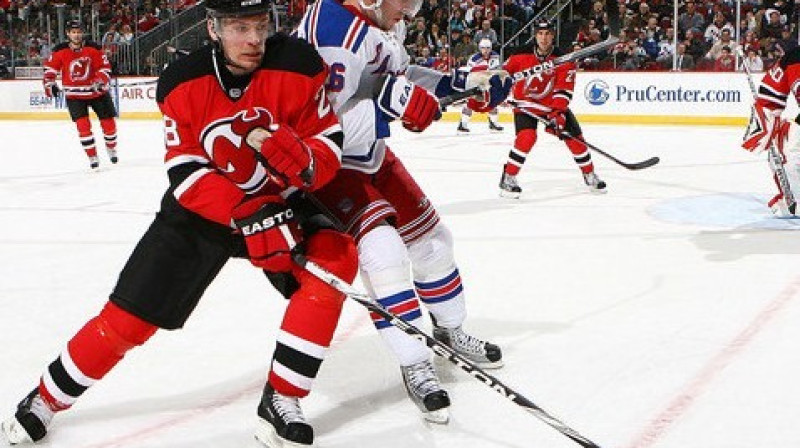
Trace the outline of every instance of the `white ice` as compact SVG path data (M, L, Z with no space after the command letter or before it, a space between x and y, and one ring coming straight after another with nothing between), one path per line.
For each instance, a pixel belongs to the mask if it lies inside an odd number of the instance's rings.
M398 130L392 145L433 201L455 235L457 259L465 282L469 312L466 329L502 345L507 366L493 373L509 386L601 446L621 448L783 448L800 445L800 269L800 220L774 219L764 205L774 189L765 159L739 149L741 128L630 127L584 124L585 138L618 157L633 162L658 154L661 164L643 171L628 171L595 154L597 173L609 184L607 196L590 194L563 143L543 135L519 177L524 192L520 201L498 198L499 175L514 136L508 124L503 134L490 134L478 119L470 136L455 136L455 123L442 123L420 136ZM76 330L104 304L125 260L151 220L166 185L160 123L153 121L121 121L119 132L121 164L112 167L101 150L102 170L91 174L71 122L0 122L4 163L0 168L0 413L6 419ZM57 415L43 447L76 448L144 447L149 448L258 447L253 435L256 409L284 303L249 262L232 261L210 288L184 330L158 333L147 345L134 351L70 411ZM426 425L402 388L399 370L360 305L349 301L331 350L304 410L317 431L317 447L454 447L573 447L577 444L443 360L436 363L453 401L449 426Z

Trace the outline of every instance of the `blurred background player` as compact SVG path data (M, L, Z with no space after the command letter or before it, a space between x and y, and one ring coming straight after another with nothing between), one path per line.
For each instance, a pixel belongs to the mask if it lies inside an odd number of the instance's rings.
M582 133L579 123L569 107L575 84L576 68L574 63L568 62L538 75L515 81L512 94L516 101L514 109L514 120L516 135L514 146L510 152L501 176L500 187L500 196L517 199L522 193L516 177L537 140L538 117L548 121L547 131L556 135L564 130L576 138L565 138L564 142L570 151L583 176L584 181L591 191L602 193L606 191L606 183L599 178L595 172L589 150L582 140ZM513 55L506 61L504 67L511 75L555 58L563 53L554 46L554 27L549 21L536 22L534 42L530 50Z
M800 79L800 47L796 47L782 56L770 70L766 72L758 89L757 96L742 146L747 150L753 152L767 151L773 144L778 151L780 160L775 161L770 158L770 164L781 164L786 174L788 183L796 200L800 195L800 134L796 120L788 121L782 118L782 114L786 107L790 94L794 95L796 101L800 104L800 92L796 87ZM769 200L768 205L773 214L779 217L793 217L800 212L796 209L794 215L789 209L776 172L777 166L772 166L773 178L779 192Z
M488 39L482 39L479 43L479 52L470 57L464 70L474 72L501 69L500 57L498 53L492 50L492 42ZM499 125L498 120L499 113L496 107L487 111L482 108L486 103L474 98L470 98L462 108L460 122L458 128L458 132L469 132L469 122L474 111L483 112L487 113L489 126L489 129L493 131L502 131L503 127Z
M49 59L44 63L45 69L43 83L46 96L51 97L57 96L60 90L55 80L60 73L67 106L71 119L76 125L81 144L89 159L91 169L99 169L99 160L89 117L89 107L93 109L100 122L109 159L113 164L118 162L116 147L117 142L116 113L112 99L109 93L109 83L111 79L111 66L101 47L93 42L84 42L83 26L77 21L69 21L66 27L67 41L55 46Z
M297 29L298 35L314 44L332 71L327 85L332 105L341 122L345 137L341 169L332 182L314 194L357 241L361 277L372 298L413 325L424 323L418 297L425 304L433 319L435 337L466 357L487 367L500 367L503 355L497 346L466 333L461 327L466 317L466 306L461 278L454 259L452 235L421 188L387 145L390 121L399 121L408 131L421 132L441 115L438 98L471 87L481 87L490 109L506 98L512 82L507 75L487 72L445 74L428 68L411 65L403 43L405 36L404 16L414 16L423 0L318 0L307 11ZM402 376L409 396L430 422L445 423L448 419L449 396L442 388L435 371L430 350L419 340L408 335L377 315L372 322L400 361Z
M309 393L333 336L343 306L344 296L292 262L290 251L302 248L306 256L347 281L353 281L357 272L357 252L352 238L338 231L301 197L301 190L315 190L332 178L339 167L343 133L323 89L328 71L316 51L305 42L279 34L268 39L268 2L260 0L207 0L207 29L214 42L172 63L159 79L156 98L164 119L167 172L170 184L161 202L161 208L129 258L104 308L70 339L64 351L45 370L37 387L19 403L16 414L2 424L2 432L11 444L42 440L55 413L70 408L87 389L106 376L131 348L144 344L159 328L173 330L183 326L211 282L231 257L246 257L269 277L289 300L280 327L266 383L257 411L259 423L255 436L267 446L311 446L314 432L304 417L298 400Z

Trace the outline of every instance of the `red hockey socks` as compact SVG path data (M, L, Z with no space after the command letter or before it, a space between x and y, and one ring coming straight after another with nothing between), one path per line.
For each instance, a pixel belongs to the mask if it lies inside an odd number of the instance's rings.
M523 129L517 133L515 140L514 147L509 153L507 162L505 165L505 173L515 176L518 174L524 164L527 157L537 139L537 132L533 129Z
M591 155L588 148L582 139L582 135L579 135L574 138L569 138L565 140L565 143L572 154L575 161L582 173L587 174L594 171Z
M92 319L68 342L67 347L42 375L39 390L40 394L51 408L55 410L67 409L74 404L82 393L108 373L123 357L128 350L147 341L156 331L157 327L144 321L109 302L97 317Z
M117 132L116 123L114 118L100 119L100 124L103 131L106 149L109 151L113 151L116 147L117 137Z
M91 128L91 123L88 116L79 118L75 122L78 132L81 144L88 157L96 157L97 155L95 141Z

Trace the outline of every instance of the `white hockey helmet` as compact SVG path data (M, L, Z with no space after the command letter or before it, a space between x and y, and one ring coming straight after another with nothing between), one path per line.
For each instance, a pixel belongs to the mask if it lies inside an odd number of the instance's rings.
M480 40L478 45L479 49L491 49L492 47L492 42L488 38L484 38Z

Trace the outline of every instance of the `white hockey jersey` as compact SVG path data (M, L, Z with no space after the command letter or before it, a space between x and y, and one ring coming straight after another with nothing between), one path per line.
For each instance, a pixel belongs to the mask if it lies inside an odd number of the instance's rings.
M389 31L384 31L370 23L368 18L344 6L336 0L318 0L307 10L296 31L298 37L308 41L315 46L331 70L327 86L330 101L341 123L345 135L342 159L343 167L370 173L377 171L383 161L386 147L383 139L390 135L389 124L390 118L379 109L373 97L373 89L381 77L386 74L405 76L414 83L440 96L450 93L441 90L440 82L447 75L427 68L409 65L410 58L403 44L406 32L405 25L402 20ZM449 76L446 85L449 89Z
M475 71L496 70L501 68L500 56L496 51L492 51L488 58L484 58L483 55L479 52L471 56L467 62L466 66L469 71Z

